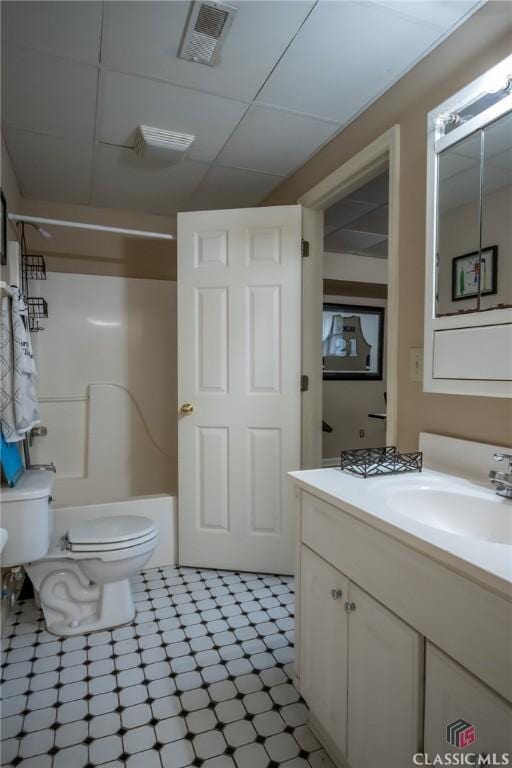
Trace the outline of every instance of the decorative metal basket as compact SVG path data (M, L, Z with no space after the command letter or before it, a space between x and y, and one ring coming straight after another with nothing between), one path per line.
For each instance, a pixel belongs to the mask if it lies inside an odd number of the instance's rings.
M29 328L30 332L38 332L45 329L38 323L40 319L48 317L48 304L44 298L28 297L26 300L28 308Z
M341 460L340 469L364 478L375 476L413 472L422 472L422 452L400 453L394 445L380 448L370 448L350 449L341 452Z
M22 267L24 275L27 280L46 280L46 265L44 257L41 255L24 255L22 261Z

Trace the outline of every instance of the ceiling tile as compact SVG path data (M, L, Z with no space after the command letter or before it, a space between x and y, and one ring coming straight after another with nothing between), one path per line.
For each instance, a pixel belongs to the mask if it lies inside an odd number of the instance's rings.
M378 243L363 250L362 253L366 255L381 258L388 258L388 240L386 239Z
M105 4L105 21L102 45L102 61L108 67L167 80L179 85L196 88L237 99L253 99L259 89L312 7L314 2L272 0L268 2L243 2L237 4L238 9L222 49L220 62L215 68L179 59L177 55L188 17L190 6L189 2L109 2Z
M454 175L479 164L479 160L470 158L457 154L453 151L447 150L439 155L438 171L440 181L444 180Z
M215 158L247 109L246 104L152 80L119 73L107 72L102 83L101 92L100 140L108 143L132 147L136 126L143 124L195 135L196 139L189 153L190 159L209 162Z
M12 2L3 0L2 5L2 40L8 40L10 44L16 44L89 63L97 63L99 59L102 17L102 3L91 0L87 2L69 2L65 0L57 2Z
M22 195L29 198L85 204L89 202L89 189L92 164L92 144L85 144L35 133L8 129L4 134L9 155L14 167Z
M475 166L444 179L439 189L439 201L438 205L439 209L443 211L461 206L470 203L478 201L480 188L480 168L476 164Z
M372 204L350 200L351 199L344 198L326 210L324 216L324 228L327 229L327 225L338 228L358 218L369 211L373 210L375 206Z
M186 210L195 210L235 208L257 205L282 181L280 177L244 170L214 166L187 204Z
M407 70L440 36L439 30L404 18L382 7L361 2L334 2L320 0L270 77L258 98L263 102L311 114L345 123Z
M224 165L282 175L288 174L307 159L310 155L338 130L339 126L312 118L262 107L254 107L244 118L219 156L219 162Z
M325 247L327 251L335 250L333 251L352 252L359 252L367 248L380 242L384 239L382 235L372 234L343 229L339 229L325 237Z
M349 200L356 201L377 205L382 205L388 202L389 190L389 177L388 170L355 190L349 196Z
M376 0L381 4L393 10L398 13L403 14L438 27L445 32L455 25L460 21L474 9L478 8L482 3L475 0Z
M159 214L168 215L183 208L192 193L209 168L206 164L186 161L176 165L170 165L155 161L150 162L146 158L138 156L132 150L100 144L95 149L93 180L91 199L93 205L103 206L120 209L136 210Z
M96 67L53 57L28 50L8 48L8 66L3 67L5 80L3 119L5 126L65 137L79 141L93 137L98 73Z
M346 225L348 229L355 231L366 232L385 235L388 235L388 223L389 221L388 206L384 205L367 213Z

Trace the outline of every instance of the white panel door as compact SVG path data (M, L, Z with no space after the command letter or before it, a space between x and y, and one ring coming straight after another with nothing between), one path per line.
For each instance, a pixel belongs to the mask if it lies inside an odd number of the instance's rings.
M284 573L293 572L294 545L293 488L285 473L300 466L301 235L301 206L279 207L184 213L178 215L178 375L179 433L179 562L184 565Z
M311 712L342 753L346 752L347 687L347 655L348 639L347 634L348 618L344 606L348 598L349 583L347 578L304 545L301 548L300 579L300 690L309 707Z
M423 638L402 620L354 584L350 582L350 600L353 609L349 617L348 714L348 758L351 768L410 768L413 754L420 750L423 683Z

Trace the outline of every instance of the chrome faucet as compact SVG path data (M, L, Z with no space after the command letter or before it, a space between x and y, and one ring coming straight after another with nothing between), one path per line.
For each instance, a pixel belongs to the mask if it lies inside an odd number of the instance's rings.
M501 496L508 499L512 499L512 454L497 452L494 455L494 459L499 462L504 461L508 461L508 467L506 472L501 471L491 470L489 473L489 478L496 487L496 493Z

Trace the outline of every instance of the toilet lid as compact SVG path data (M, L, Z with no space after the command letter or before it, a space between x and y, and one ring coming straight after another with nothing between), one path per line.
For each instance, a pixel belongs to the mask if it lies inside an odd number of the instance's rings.
M128 515L124 516L97 518L69 527L67 537L70 544L97 545L107 545L124 542L125 544L141 537L148 538L155 535L156 531L154 523L148 518L137 516Z

